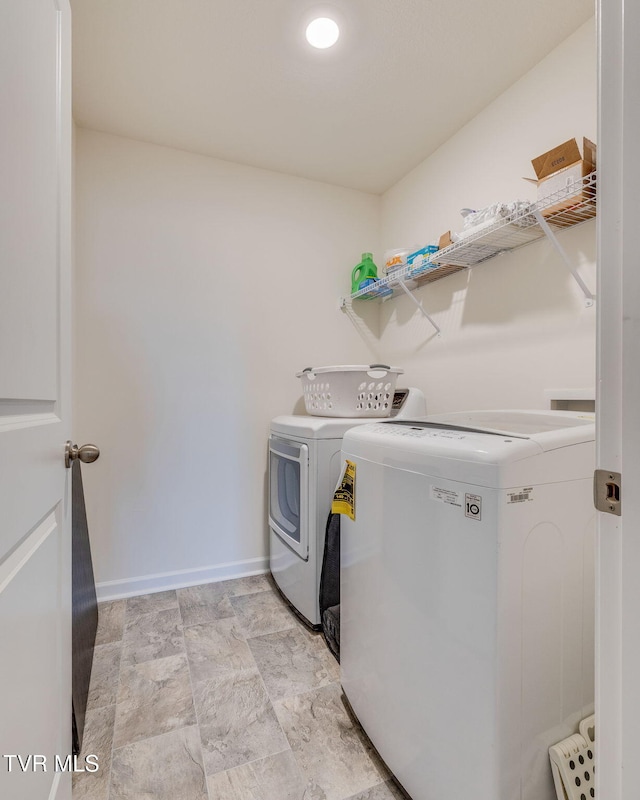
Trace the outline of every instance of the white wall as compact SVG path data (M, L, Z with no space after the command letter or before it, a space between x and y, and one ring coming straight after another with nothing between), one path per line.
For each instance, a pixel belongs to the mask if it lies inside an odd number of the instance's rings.
M544 407L544 389L593 387L595 379L595 310L585 308L582 294L546 240L419 289L417 295L442 328L442 337L434 337L432 328L406 297L386 303L381 308L381 358L406 367L408 382L425 390L431 413L459 409L501 407ZM535 199L535 190L521 178L533 175L531 159L569 138L596 138L596 53L595 26L592 19L382 197L382 249L435 242L443 231L462 228L459 208L482 208L500 200ZM591 222L560 235L561 244L577 262L590 288L595 291L595 224Z
M80 129L76 140L76 440L97 442L103 454L84 474L96 575L102 597L212 579L266 568L265 504L268 424L273 416L292 412L300 391L294 372L309 364L369 362L373 356L358 331L337 307L337 298L348 289L351 269L363 250L379 247L379 197ZM377 326L376 308L363 326L366 335Z

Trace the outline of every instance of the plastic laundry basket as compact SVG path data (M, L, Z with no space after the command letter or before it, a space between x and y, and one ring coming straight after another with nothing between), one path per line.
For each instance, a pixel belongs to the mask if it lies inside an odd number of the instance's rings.
M593 715L581 721L578 733L563 740L549 749L554 783L558 800L592 800L595 796L594 776L595 768L594 764L595 746L595 716Z
M313 368L309 367L295 374L301 379L306 410L309 415L330 417L377 418L388 416L391 411L397 376L403 373L402 369L379 364L370 365L344 365Z

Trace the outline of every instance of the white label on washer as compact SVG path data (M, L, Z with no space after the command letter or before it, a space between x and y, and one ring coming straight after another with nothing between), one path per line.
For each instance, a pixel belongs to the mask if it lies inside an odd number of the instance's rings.
M465 515L466 517L480 521L482 517L482 497L477 495L466 493L465 496Z
M527 487L515 490L514 489L507 491L507 504L527 502L533 500L533 487Z
M455 506L462 507L461 497L460 493L452 490L440 488L431 485L431 498L436 501Z

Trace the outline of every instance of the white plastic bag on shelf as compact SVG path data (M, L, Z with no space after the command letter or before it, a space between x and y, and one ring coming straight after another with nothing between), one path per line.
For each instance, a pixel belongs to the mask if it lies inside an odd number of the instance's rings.
M460 212L464 219L462 231L457 234L460 239L500 222L512 222L517 225L519 220L528 214L531 208L531 202L517 200L511 203L496 203L478 211L468 208L464 208Z

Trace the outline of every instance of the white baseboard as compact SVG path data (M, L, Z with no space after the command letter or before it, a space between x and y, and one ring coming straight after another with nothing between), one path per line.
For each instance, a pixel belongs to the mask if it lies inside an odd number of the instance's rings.
M96 585L96 590L98 602L110 601L145 594L215 582L266 573L269 568L269 561L268 556L189 570L182 570L119 580L101 582Z

